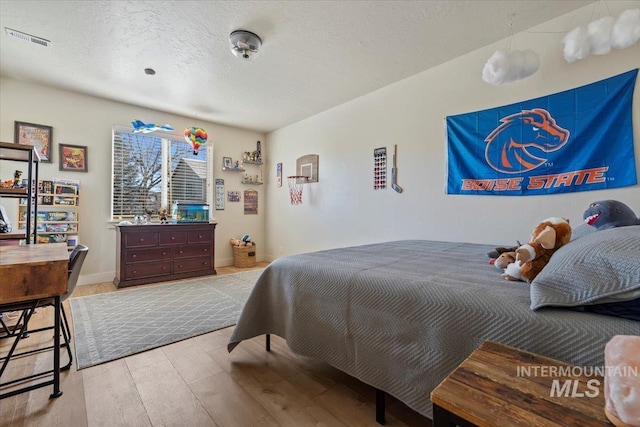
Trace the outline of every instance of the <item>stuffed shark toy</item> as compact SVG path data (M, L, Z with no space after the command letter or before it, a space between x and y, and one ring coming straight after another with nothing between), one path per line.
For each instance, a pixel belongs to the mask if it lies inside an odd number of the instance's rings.
M628 206L621 202L614 200L595 201L587 208L583 214L584 221L589 225L599 230L603 230L611 228L636 225L640 225L640 220Z

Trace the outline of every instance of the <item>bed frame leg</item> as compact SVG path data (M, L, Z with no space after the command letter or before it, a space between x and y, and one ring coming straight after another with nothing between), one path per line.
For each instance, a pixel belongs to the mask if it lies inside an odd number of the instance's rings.
M270 352L270 334L267 334L265 335L266 339L266 351L269 352Z
M386 398L386 394L383 390L376 389L376 422L382 425L385 425L385 414Z

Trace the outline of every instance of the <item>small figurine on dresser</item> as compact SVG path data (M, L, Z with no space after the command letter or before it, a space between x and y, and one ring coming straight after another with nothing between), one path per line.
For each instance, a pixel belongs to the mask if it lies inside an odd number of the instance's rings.
M159 216L161 225L162 224L166 224L168 223L167 214L167 209L163 207L159 211Z
M145 215L143 224L151 224L151 216L153 212L153 210L148 208L146 208L144 212L145 212Z

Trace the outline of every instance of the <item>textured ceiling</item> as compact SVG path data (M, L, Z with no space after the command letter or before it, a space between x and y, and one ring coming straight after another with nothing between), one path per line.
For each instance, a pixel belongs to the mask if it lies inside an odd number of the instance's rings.
M0 5L0 72L2 76L39 83L163 111L264 132L280 128L507 37L509 33L509 16L513 13L513 29L516 33L594 2L577 0L469 1L100 1L2 1ZM243 61L230 54L228 36L235 29L245 29L257 33L264 41L259 55L251 61ZM3 29L9 28L50 40L53 46L47 48L11 37ZM148 76L142 71L147 67L155 68L157 75Z

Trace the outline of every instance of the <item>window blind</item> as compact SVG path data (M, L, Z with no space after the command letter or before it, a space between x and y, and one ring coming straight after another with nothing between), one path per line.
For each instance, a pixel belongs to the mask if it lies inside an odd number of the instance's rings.
M156 215L161 207L165 207L170 211L174 202L189 203L207 203L208 176L207 171L212 169L207 149L200 149L195 156L192 147L175 135L158 136L114 130L113 134L112 189L112 219L122 219L144 214L149 211Z

